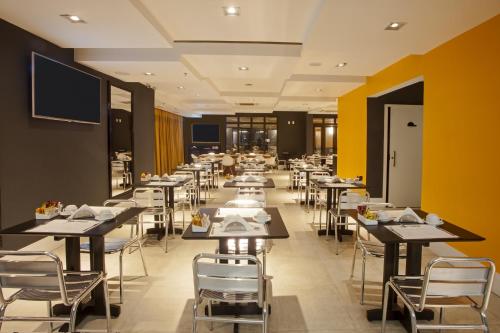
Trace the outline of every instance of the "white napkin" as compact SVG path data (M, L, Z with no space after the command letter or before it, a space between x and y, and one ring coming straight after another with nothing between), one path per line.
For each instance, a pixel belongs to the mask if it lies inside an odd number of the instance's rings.
M404 209L400 215L396 220L396 221L401 222L401 218L406 215L409 215L414 217L418 223L423 223L423 220L410 208L408 207Z
M84 204L70 215L68 218L68 221L75 219L89 218L93 218L97 215L95 211L91 208L88 205Z
M225 232L238 231L248 231L252 230L252 226L245 220L239 215L229 215L224 218L224 225L223 229Z

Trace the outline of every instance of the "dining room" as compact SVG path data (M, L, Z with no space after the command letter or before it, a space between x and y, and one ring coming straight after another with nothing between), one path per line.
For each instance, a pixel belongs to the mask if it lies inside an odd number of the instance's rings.
M499 63L500 1L445 0L441 2L312 0L205 1L153 0L68 1L4 0L0 2L1 67L0 176L0 332L384 332L465 331L500 332L500 276L494 263L500 261L496 209L500 161L496 153L498 144L500 68Z

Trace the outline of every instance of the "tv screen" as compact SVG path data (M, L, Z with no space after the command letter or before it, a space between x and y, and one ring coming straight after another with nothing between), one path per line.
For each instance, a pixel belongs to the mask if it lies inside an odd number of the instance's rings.
M192 124L192 143L219 143L219 125L215 124Z
M32 55L32 113L33 117L40 118L96 124L100 124L100 86L101 82L100 78L33 52Z

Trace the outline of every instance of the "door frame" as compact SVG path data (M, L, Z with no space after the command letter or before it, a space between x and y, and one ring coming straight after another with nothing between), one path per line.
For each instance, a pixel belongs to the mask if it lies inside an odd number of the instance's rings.
M389 151L390 143L390 110L391 106L404 105L417 105L415 104L384 104L384 133L383 156L384 156L383 163L383 171L382 194L382 198L384 202L388 202L389 176L389 167L390 155Z

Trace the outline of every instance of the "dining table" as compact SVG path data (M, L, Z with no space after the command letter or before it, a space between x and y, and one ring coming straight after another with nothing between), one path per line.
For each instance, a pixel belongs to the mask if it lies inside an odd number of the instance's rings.
M176 169L180 171L188 171L193 173L194 175L197 194L197 200L198 204L203 203L205 203L205 200L201 200L201 188L200 184L201 178L201 172L206 171L206 168L202 166L190 165L186 165L182 166L178 166Z
M300 166L295 168L298 172L305 173L306 175L306 181L305 194L306 192L305 199L305 204L308 205L310 204L309 195L309 189L311 178L311 173L316 172L328 172L330 175L332 171L327 168L321 167L308 167Z
M312 179L311 181L315 186L321 190L325 190L327 195L326 198L326 211L335 210L337 209L338 201L339 196L342 191L358 189L365 189L366 185L360 182L330 182L322 181L318 178L319 179ZM331 229L332 226L330 222L327 217L326 229L322 230L318 230L318 236L327 235L333 235L335 231ZM340 242L342 239L342 235L349 235L353 233L346 228L342 227L337 234Z
M275 188L275 184L273 180L274 179L268 178L267 177L266 182L242 182L233 180L229 180L224 183L223 187L226 188L251 188L249 187L258 188Z
M376 225L366 225L359 219L357 210L353 209L347 211L350 217L357 221L359 227L365 229L367 233L374 237L384 245L383 284L383 288L385 288L385 284L391 277L399 274L399 249L401 244L406 244L407 251L406 258L405 275L416 276L421 276L422 258L422 249L431 243L442 242L474 242L486 240L483 237L450 222L443 220L443 224L435 227L450 235L436 238L424 234L419 238L406 239L391 230L391 226L403 225L415 227L420 225L417 223L401 223L393 221L382 223L380 222ZM410 318L408 312L398 306L396 296L391 290L389 296L387 320L399 320L409 333L411 331ZM382 320L383 300L381 306L376 308L367 310L367 319L370 321ZM431 310L425 310L417 315L417 319L430 320L434 319L434 312ZM414 209L414 211L421 219L425 220L427 212L419 209Z
M289 234L278 208L272 207L261 208L270 216L270 221L265 224L267 235L251 236L240 235L236 237L234 236L221 236L212 234L212 229L215 223L223 222L224 217L216 217L219 210L226 207L221 207L217 208L199 208L200 215L206 214L210 220L210 225L206 232L194 232L191 224L187 227L181 239L188 240L218 240L218 245L219 253L224 254L229 254L228 239L235 239L236 248L235 249L236 254L240 253L238 245L240 239L248 239L248 243L247 254L257 256L257 239L284 239L289 238ZM239 305L235 310L235 307L227 304L220 304L212 306L212 315L233 315L236 309L239 314L244 315L255 314L261 311L256 304ZM251 221L251 219L245 218L247 220Z
M81 271L80 244L80 238L88 238L90 242L89 257L90 255L90 270L106 272L105 263L105 236L112 231L139 215L146 208L136 207L128 207L113 219L103 222L90 229L83 231L37 231L32 229L44 225L50 221L57 219L65 219L66 217L60 216L56 216L51 219L32 219L13 226L0 230L0 235L5 236L19 236L52 237L65 240L65 270L76 271ZM102 285L97 287L92 291L90 301L79 306L77 317L78 322L90 315L104 316L106 313L104 293L104 289ZM53 310L55 315L69 314L70 308L62 304L55 304ZM112 317L119 317L121 309L119 304L110 304L110 310ZM63 325L62 330L67 327Z

